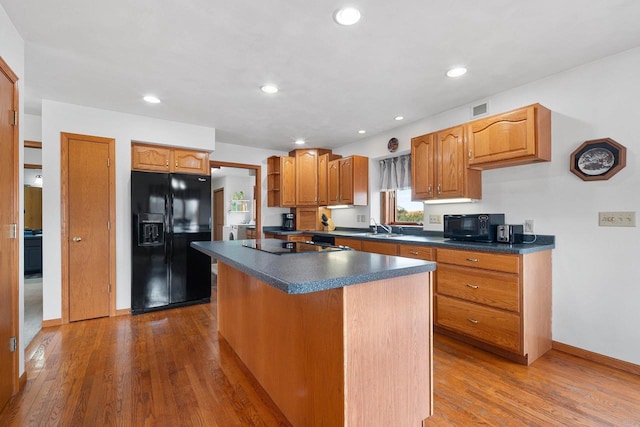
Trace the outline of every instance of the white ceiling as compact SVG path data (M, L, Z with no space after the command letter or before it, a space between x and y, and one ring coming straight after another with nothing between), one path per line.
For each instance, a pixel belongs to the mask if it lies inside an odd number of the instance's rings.
M640 45L640 1L636 0L395 0L251 0L222 1L218 0L111 0L98 2L82 0L0 0L2 5L25 40L25 112L39 115L41 98L148 116L216 128L217 141L282 150L293 149L293 139L305 138L312 147L334 148L399 126L393 116L404 115L408 123L490 95ZM341 27L332 20L333 11L346 3L360 7L363 19L353 27ZM461 64L470 69L467 75L455 81L444 77L448 67ZM282 89L277 95L265 95L259 89L264 83L274 83ZM152 92L164 101L156 106L144 103L140 98ZM366 136L356 134L359 129L367 129Z

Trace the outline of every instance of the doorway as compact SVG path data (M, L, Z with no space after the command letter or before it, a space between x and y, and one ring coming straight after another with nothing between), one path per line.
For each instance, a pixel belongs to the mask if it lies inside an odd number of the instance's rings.
M115 163L115 139L65 133L61 133L61 161L63 174L61 183L62 205L62 323L115 315Z
M43 279L42 270L43 260L42 241L43 237L42 228L42 192L43 188L42 165L42 142L25 140L23 152L24 166L23 178L24 188L24 264L23 268L24 282L24 297L23 301L24 315L24 326L23 333L25 349L41 329L43 318L42 314L43 308L42 291Z

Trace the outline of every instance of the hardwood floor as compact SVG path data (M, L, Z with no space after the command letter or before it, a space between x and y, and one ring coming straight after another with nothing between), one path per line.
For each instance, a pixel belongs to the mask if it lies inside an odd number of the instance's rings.
M28 347L26 356L27 384L23 391L11 399L0 415L0 426L180 426L290 426L278 409L246 370L226 343L217 339L215 307L213 303L134 316L98 319L43 329ZM426 422L426 426L465 426L476 425L499 426L640 426L640 377L552 350L529 367L520 366L442 336L436 336L434 348L435 415Z

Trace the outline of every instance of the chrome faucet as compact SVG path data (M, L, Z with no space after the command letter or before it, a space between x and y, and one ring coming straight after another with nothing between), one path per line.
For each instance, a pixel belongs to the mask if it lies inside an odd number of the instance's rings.
M382 224L378 224L375 219L376 218L371 217L371 221L373 222L374 227L373 231L375 235L377 232L377 227L379 226L388 233L391 234L392 234L392 227L388 225Z

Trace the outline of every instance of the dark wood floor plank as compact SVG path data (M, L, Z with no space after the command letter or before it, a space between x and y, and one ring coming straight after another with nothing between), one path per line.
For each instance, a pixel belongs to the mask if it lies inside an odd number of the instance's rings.
M217 335L215 288L212 303L133 316L98 319L45 329L38 334L26 351L27 382L23 391L12 398L0 415L0 426L204 426L208 427L291 426L282 414L224 340ZM640 426L640 377L552 350L529 367L518 365L449 338L436 335L434 346L434 416L425 422L426 426L557 426Z

